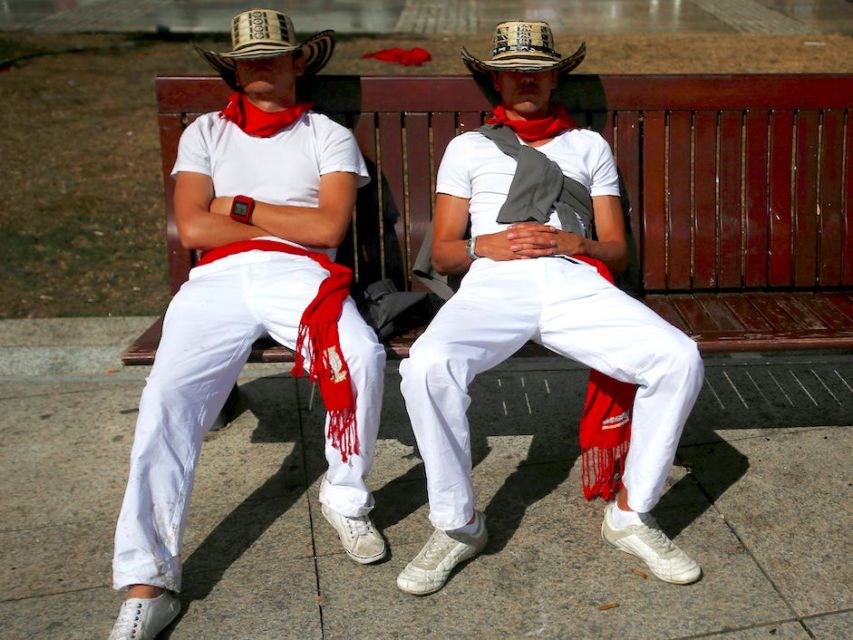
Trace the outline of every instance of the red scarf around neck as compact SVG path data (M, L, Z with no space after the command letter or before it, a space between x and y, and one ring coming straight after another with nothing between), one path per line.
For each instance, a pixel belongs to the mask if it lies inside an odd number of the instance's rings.
M329 272L329 276L321 283L317 294L304 310L298 329L292 377L301 377L305 375L305 358L309 363L309 381L318 383L320 393L329 416L329 423L327 436L332 446L340 451L342 461L347 462L349 456L360 454L355 411L356 406L350 380L350 373L341 349L337 323L345 300L349 294L352 272L348 267L332 262L326 253L312 252L292 245L269 240L253 239L230 243L205 252L197 264L201 266L231 255L254 250L275 251L309 257Z
M533 142L554 137L567 130L579 127L575 121L562 105L552 105L547 116L539 119L522 120L510 119L507 114L505 106L501 104L492 109L492 114L487 120L487 124L501 124L510 128L521 138L528 142Z
M300 103L281 111L269 112L263 110L252 103L244 93L240 92L231 93L228 103L219 115L224 118L236 124L242 130L249 135L257 137L271 137L300 118L304 112L312 107L314 103Z

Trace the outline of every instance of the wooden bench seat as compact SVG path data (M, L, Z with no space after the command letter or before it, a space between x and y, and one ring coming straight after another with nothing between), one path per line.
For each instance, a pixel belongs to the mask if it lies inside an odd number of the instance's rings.
M703 352L853 347L853 122L853 75L788 75L605 76L571 75L557 96L582 125L600 131L611 145L631 203L630 217L645 303L696 340ZM338 256L354 268L357 287L390 276L400 289L418 290L411 267L431 220L436 171L446 144L458 133L479 128L492 105L471 77L319 77L303 90L319 109L352 129L376 178L360 194L351 236ZM167 249L172 294L184 283L196 257L180 247L174 222L172 169L181 132L198 114L223 108L230 90L218 77L158 77L157 90L167 225ZM152 364L160 334L159 321L123 353L124 364ZM252 352L251 361L289 362L293 354L269 341L259 341ZM404 358L417 332L390 340L390 351Z

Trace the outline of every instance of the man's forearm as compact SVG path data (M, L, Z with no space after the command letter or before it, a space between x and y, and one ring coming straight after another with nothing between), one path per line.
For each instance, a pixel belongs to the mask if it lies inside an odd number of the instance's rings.
M337 248L345 237L350 221L339 212L331 212L318 207L307 207L284 205L274 205L257 202L253 216L253 225L265 232L265 235L273 235L303 245L324 248Z
M214 214L203 209L184 211L177 219L178 230L182 246L186 249L207 250L235 242L269 234L256 226L244 224L233 220L229 217Z
M627 248L624 242L614 241L598 241L585 239L583 244L584 248L582 254L603 261L608 268L614 274L620 273L626 269L628 264Z
M469 269L472 261L467 252L466 247L468 240L445 240L447 241L434 242L432 249L432 263L434 268L442 275L464 273Z

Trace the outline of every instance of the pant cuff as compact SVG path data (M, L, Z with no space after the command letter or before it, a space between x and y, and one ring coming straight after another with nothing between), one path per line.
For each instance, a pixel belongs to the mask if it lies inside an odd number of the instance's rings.
M137 584L143 584L166 589L175 592L179 592L181 588L182 568L179 558L175 557L163 561L153 562L135 567L131 570L123 571L113 568L113 589L118 590Z

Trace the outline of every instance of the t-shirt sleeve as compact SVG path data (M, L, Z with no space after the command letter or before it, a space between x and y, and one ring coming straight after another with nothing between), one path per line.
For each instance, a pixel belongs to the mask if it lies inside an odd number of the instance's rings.
M319 159L319 171L320 175L336 172L347 172L356 174L358 178L358 188L362 187L369 183L370 179L366 164L353 135L349 130L328 119Z
M436 181L436 192L470 200L472 193L472 187L465 136L463 135L453 139L447 146L438 171Z
M175 179L179 172L184 171L199 173L212 176L211 162L208 147L204 139L198 118L186 128L180 138L176 162L170 176Z
M617 170L611 149L607 142L601 136L597 136L598 150L598 159L593 168L592 173L592 180L590 190L590 196L620 196L618 171Z

